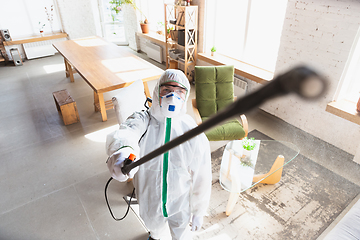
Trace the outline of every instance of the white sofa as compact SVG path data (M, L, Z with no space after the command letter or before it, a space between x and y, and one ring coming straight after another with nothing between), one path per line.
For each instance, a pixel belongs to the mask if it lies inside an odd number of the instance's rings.
M357 202L350 210L340 221L326 236L323 240L359 240L360 238L360 200L357 201Z

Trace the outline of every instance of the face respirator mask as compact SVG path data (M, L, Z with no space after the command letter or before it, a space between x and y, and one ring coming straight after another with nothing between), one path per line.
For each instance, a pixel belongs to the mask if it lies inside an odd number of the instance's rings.
M170 118L177 116L181 111L184 101L176 92L171 92L166 95L161 97L160 95L161 101L161 112L165 117Z

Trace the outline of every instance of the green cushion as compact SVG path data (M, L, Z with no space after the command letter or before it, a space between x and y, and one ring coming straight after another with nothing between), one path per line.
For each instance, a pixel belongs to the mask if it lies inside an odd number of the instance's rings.
M233 102L234 95L233 82L234 74L234 70L233 66L196 66L195 69L196 99L200 115L203 117L208 117L215 113L229 104Z
M216 103L216 92L215 79L216 75L215 68L211 67L201 67L195 66L195 78L196 96L196 100L198 109L201 116L209 116L217 112Z
M206 135L209 141L233 140L241 139L245 136L245 132L240 122L236 119L232 119L223 124L219 126L217 126L205 132ZM203 122L204 121L208 118L203 118Z
M209 117L233 102L234 100L234 90L233 86L234 72L234 66L222 65L224 66L195 66L195 76L196 98L197 107L204 122ZM220 126L214 128L206 132L208 139L212 141L223 140L232 140L244 138L245 133L239 121L235 119L233 119Z

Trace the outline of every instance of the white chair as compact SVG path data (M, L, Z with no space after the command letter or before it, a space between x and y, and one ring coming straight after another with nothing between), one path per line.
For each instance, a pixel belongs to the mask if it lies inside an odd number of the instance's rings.
M146 109L145 104L146 100L146 96L144 91L144 87L143 83L141 79L139 79L131 84L130 86L123 88L119 89L114 97L112 97L112 100L119 125L127 119L131 115L136 111L141 111Z

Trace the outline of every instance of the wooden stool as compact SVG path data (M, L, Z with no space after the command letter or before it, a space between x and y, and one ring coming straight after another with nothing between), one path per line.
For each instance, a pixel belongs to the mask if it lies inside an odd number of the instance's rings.
M57 109L62 118L63 121L65 125L76 123L80 121L78 112L77 110L76 103L69 93L66 89L58 91L54 92L53 91L53 95Z

